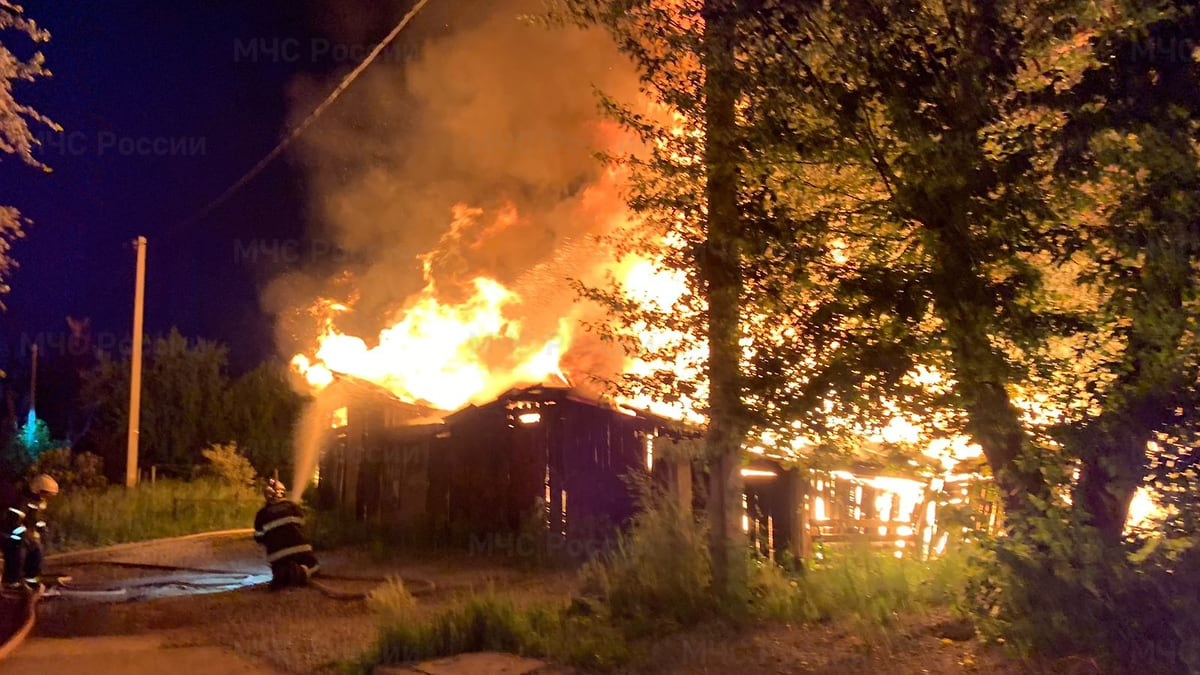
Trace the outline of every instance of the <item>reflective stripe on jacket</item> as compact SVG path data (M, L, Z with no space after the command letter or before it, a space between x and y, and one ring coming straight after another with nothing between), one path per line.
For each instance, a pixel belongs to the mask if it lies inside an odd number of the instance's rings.
M46 501L38 497L26 495L23 499L7 508L2 517L4 533L13 540L18 540L38 538L44 533L46 526L45 517Z
M258 512L255 519L255 540L266 548L267 561L271 563L293 555L311 554L312 548L303 530L304 516L301 506L289 501L279 501L267 505Z

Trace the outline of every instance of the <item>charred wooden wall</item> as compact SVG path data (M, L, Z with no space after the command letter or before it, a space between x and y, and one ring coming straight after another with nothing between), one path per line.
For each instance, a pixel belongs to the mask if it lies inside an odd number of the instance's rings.
M636 512L637 494L629 477L647 472L647 438L662 433L678 435L678 429L666 429L666 421L643 415L632 415L575 395L566 388L536 387L513 390L489 404L469 407L430 424L428 411L413 411L387 397L362 397L347 408L346 425L335 430L322 456L318 489L323 506L345 509L360 519L427 528L436 536L456 540L472 535L541 531L558 540L602 544L610 540ZM690 501L692 467L686 459L680 463L655 458L654 478Z
M450 415L430 454L428 512L442 529L473 534L517 531L539 527L562 538L589 540L609 537L634 514L636 499L625 477L646 469L646 434L653 430L647 421L569 396L565 390L535 389Z
M323 508L342 508L362 520L368 519L397 524L417 524L424 518L428 483L428 460L431 443L439 425L407 423L404 409L397 410L393 400L359 402L348 407L346 425L335 430L319 461L320 479L318 486L319 501Z

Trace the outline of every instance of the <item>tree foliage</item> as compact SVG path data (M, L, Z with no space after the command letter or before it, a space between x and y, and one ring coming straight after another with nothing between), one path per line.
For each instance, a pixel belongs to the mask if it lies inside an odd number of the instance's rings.
M1045 92L1048 105L1062 111L1068 120L1059 133L1056 172L1085 217L1061 234L1058 260L1078 268L1077 280L1098 298L1089 329L1116 346L1103 352L1092 371L1083 375L1093 404L1067 420L1058 434L1082 462L1075 502L1084 506L1110 541L1119 538L1132 493L1147 479L1152 463L1158 468L1150 477L1171 480L1193 462L1200 398L1200 158L1196 143L1200 119L1200 67L1189 51L1200 39L1200 16L1190 3L1118 3L1124 22L1100 30L1088 40L1093 59L1072 87ZM1150 441L1161 451L1148 456Z
M139 462L142 466L158 465L161 472L187 475L200 460L203 449L235 441L258 471L264 473L284 468L289 462L292 428L300 406L299 397L289 389L276 368L265 365L232 382L227 372L227 348L205 340L190 341L174 330L167 336L148 341L143 366L142 408L140 417ZM84 374L81 399L90 412L89 430L80 445L103 456L106 464L113 472L124 467L129 403L129 360L102 355L98 363Z
M61 130L57 125L31 107L18 102L14 95L14 85L19 82L28 82L51 75L45 64L44 54L35 50L26 58L20 58L12 49L22 50L13 43L27 42L36 46L49 40L50 34L24 15L22 8L5 0L0 0L0 64L0 153L13 155L29 166L47 171L48 167L34 157L33 150L37 143L29 124L41 124L55 130ZM15 207L0 205L0 296L8 290L6 282L16 264L9 255L12 242L23 235L23 227L29 223Z
M260 475L268 476L277 471L282 475L291 475L293 460L292 434L303 403L303 398L294 392L287 380L286 371L278 364L267 362L233 381L231 391L233 406L229 418L231 438L236 439L239 450L248 458Z
M933 437L965 434L979 444L1001 488L1013 528L1052 512L1069 490L1109 545L1118 542L1130 498L1150 468L1149 440L1184 452L1197 427L1197 245L1196 60L1195 9L1188 3L1063 0L940 2L910 0L797 2L745 0L737 2L739 249L743 270L740 320L745 424L786 444L806 438L833 444L901 415ZM647 102L606 102L609 109L646 142L644 152L617 159L631 174L630 205L640 218L636 231L619 242L617 251L651 257L686 281L690 290L673 307L647 307L610 288L589 290L625 321L627 345L652 352L632 335L652 327L682 335L670 349L645 359L663 366L641 372L634 385L668 400L704 390L705 382L682 382L675 357L688 354L707 336L706 249L704 48L700 2L565 0L571 18L607 27L641 69Z

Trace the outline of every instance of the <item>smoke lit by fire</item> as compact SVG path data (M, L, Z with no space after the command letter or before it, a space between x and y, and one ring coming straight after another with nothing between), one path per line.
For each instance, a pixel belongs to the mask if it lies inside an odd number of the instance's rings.
M316 229L344 255L275 280L265 300L278 314L280 344L313 391L324 391L339 373L377 383L404 399L450 410L492 397L515 385L566 381L585 386L590 376L615 377L626 367L620 350L587 333L582 325L601 318L601 309L582 305L570 280L599 284L613 267L608 252L594 240L628 221L618 176L595 161L595 151L624 152L636 142L599 112L595 89L626 99L636 98L637 76L603 31L551 30L520 20L541 7L531 0L507 0L472 4L470 11L432 6L402 49L415 56L375 64L302 143ZM369 31L361 17L381 7L347 13L340 40L362 41ZM296 87L299 112L328 85L299 82Z

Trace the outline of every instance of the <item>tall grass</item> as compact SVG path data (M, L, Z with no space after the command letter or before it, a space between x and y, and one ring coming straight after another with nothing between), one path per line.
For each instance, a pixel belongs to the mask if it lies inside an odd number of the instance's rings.
M509 600L488 594L433 616L422 615L401 587L384 587L373 600L382 618L377 648L357 666L365 670L375 663L397 663L483 650L508 651L598 670L635 660L663 634L710 619L777 620L799 623L835 621L860 634L868 645L889 644L893 628L905 618L931 609L958 605L967 576L967 557L963 552L939 561L902 560L858 546L835 552L797 572L789 572L771 562L746 558L750 569L749 602L726 607L716 601L711 592L711 569L703 521L666 496L642 485L642 507L614 552L585 564L580 575L582 595L567 606L543 606L519 609Z
M251 487L237 487L215 480L178 481L160 480L153 484L142 484L131 490L120 486L68 492L49 501L49 543L54 551L60 551L225 529L251 527L256 512L263 504Z
M710 590L711 566L704 522L669 496L647 485L640 485L640 509L633 519L628 534L620 539L617 548L613 553L588 563L581 571L581 580L584 594L600 600L614 619L638 626L639 632L653 632L696 623L716 609Z
M382 605L380 634L374 649L349 669L355 672L369 672L376 664L394 664L478 651L501 651L533 657L541 657L590 669L606 669L626 662L630 657L626 638L612 625L595 617L577 615L567 608L544 605L518 608L510 599L491 593L474 597L430 617L419 617L415 605L394 601L395 591L391 588L377 604Z
M383 588L374 602L382 617L377 648L357 666L364 672L375 663L397 663L481 650L507 651L591 669L606 669L628 662L650 637L700 620L714 609L708 593L711 572L702 523L695 516L647 485L640 486L642 508L613 553L585 565L580 575L585 597L561 606L543 605L518 609L512 601L489 592L432 617L423 617L409 605L399 588Z
M822 560L799 573L788 573L768 561L751 561L752 614L763 618L802 623L841 621L860 634L868 643L889 642L892 628L902 619L933 610L949 608L961 613L963 593L968 580L969 554L961 550L940 559L929 561L901 559L863 547L852 546L826 555Z
M371 591L366 598L367 607L380 616L385 624L394 620L398 621L410 618L417 602L398 577L389 576L384 583Z

